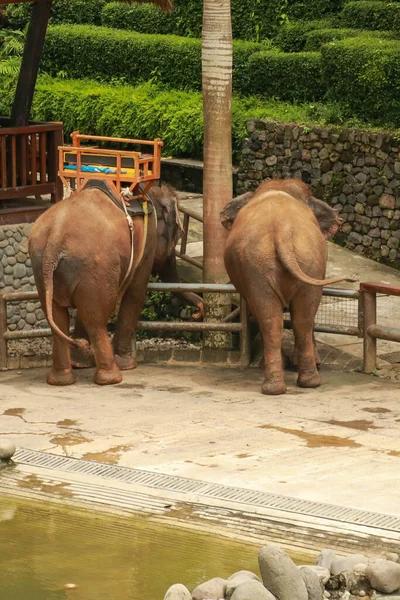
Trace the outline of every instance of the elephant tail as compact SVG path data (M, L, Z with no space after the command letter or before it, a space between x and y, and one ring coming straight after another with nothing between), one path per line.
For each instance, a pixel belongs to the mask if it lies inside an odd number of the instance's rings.
M43 270L43 277L45 292L45 306L47 319L53 334L73 345L81 350L86 355L90 355L90 346L88 341L84 339L73 339L60 330L53 318L53 295L54 289L53 280L54 272L56 269L60 259L59 253L52 252L48 247L44 253L42 266Z
M354 282L358 280L350 277L339 277L328 279L315 279L305 274L300 267L297 260L292 243L284 242L281 241L277 246L277 252L280 259L283 264L290 273L299 280L304 283L318 287L326 286L343 281Z

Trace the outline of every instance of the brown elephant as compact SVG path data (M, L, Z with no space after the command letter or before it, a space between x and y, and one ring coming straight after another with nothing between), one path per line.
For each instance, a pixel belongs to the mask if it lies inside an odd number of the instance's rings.
M122 379L120 369L135 369L136 363L132 355L132 339L141 310L153 264L157 243L156 216L154 210L148 219L147 236L139 202L136 217L133 213L133 255L131 255L131 233L121 202L111 194L94 187L87 187L48 209L33 225L29 241L29 248L35 280L41 303L53 333L53 364L47 380L50 385L69 385L76 381L71 367L70 346L88 350L88 340L69 338L69 307L75 307L79 318L88 333L96 364L95 383L102 385L119 383ZM120 305L115 335L112 346L107 331L107 323L119 301ZM133 268L129 269L131 261Z
M161 186L153 186L147 194L151 200L155 209L157 217L157 241L156 250L152 267L152 275L160 277L161 281L169 283L179 283L180 279L177 268L175 248L181 234L182 226L179 216L176 191L170 186L165 185ZM72 366L76 368L85 368L95 366L94 356L85 355L78 347L71 347ZM203 314L203 299L195 293L187 292L180 292L179 296L189 304L195 305L198 309L192 318L199 319ZM78 315L76 319L72 338L88 339L88 335L82 322Z
M308 205L313 212L317 220L322 233L326 237L333 237L338 230L343 221L338 215L338 211L329 206L326 202L314 197L311 193L309 188L303 181L296 179L272 179L261 183L255 192L248 192L234 199L226 205L221 213L221 223L226 229L230 230L239 211L260 192L273 190L286 192L298 200Z
M232 282L248 303L251 311L257 320L263 337L264 349L265 379L261 389L264 394L283 394L286 390L283 374L281 353L283 312L286 307L290 310L298 356L298 385L302 387L317 387L322 383L316 367L313 345L313 328L315 316L321 299L323 286L346 280L355 281L350 278L342 277L324 280L327 260L327 250L325 238L312 211L306 203L283 191L271 189L263 185L249 202L237 213L227 240L224 257L226 268Z

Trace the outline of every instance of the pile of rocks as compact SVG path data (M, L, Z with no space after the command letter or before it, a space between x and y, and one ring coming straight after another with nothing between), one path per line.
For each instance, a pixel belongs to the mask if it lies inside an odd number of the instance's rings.
M361 554L355 554L345 557L337 556L333 550L327 549L321 552L314 566L304 565L298 567L284 551L278 547L266 546L260 550L258 559L261 578L253 572L243 570L235 573L227 579L216 577L196 587L191 593L183 584L176 584L170 587L163 600L323 600L328 597L334 600L378 599L389 598L400 600L400 572L399 555L392 553L382 558L370 559ZM399 590L399 596L388 595Z

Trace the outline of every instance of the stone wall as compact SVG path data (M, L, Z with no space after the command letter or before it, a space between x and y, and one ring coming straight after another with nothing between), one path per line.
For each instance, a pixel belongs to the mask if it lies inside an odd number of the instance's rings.
M36 290L28 249L28 238L31 226L29 223L19 225L5 225L0 227L0 293L25 292ZM46 327L47 323L43 312L38 301L7 303L7 315L8 327L11 331L16 330L21 330L27 327Z
M261 181L268 178L298 178L311 185L314 194L339 210L344 222L334 241L368 257L400 268L400 140L387 133L357 130L342 130L324 127L309 127L275 123L257 119L247 123L248 137L244 143L238 178L237 194L256 189Z

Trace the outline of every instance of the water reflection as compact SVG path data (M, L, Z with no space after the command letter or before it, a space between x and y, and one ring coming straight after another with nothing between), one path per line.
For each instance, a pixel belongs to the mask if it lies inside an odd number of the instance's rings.
M202 581L216 576L227 577L237 570L247 569L257 571L257 547L244 545L217 537L149 523L145 517L124 518L68 508L55 504L16 499L0 496L0 599L6 600L161 600L170 585L181 582L191 590ZM75 583L78 587L72 590L63 589L66 583Z

